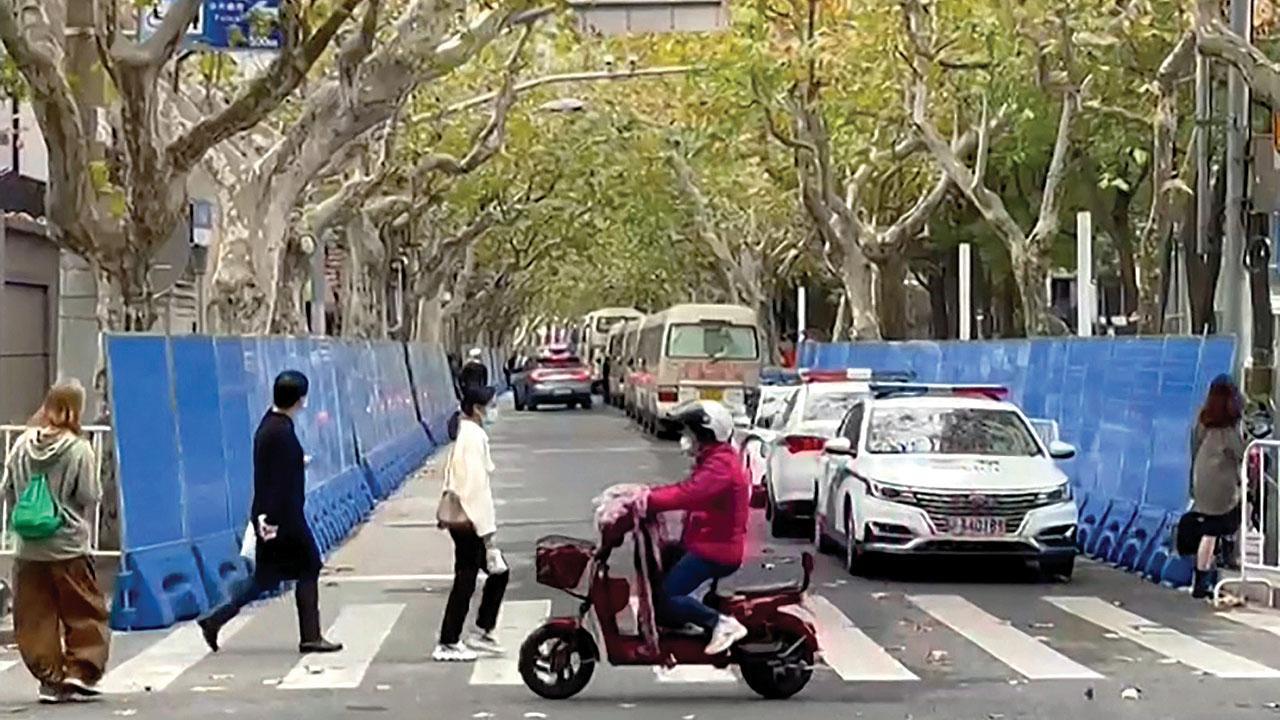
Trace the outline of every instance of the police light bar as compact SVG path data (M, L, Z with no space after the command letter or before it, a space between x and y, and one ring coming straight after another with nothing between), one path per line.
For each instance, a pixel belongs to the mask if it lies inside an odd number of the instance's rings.
M806 369L799 371L800 379L805 383L842 382L859 381L882 382L908 382L916 378L912 371L878 371L867 368L849 368L841 370L818 370Z
M1008 400L1009 390L1006 386L991 384L956 384L888 382L886 383L873 383L870 388L876 398L885 398L901 396L941 396L982 398L999 401Z

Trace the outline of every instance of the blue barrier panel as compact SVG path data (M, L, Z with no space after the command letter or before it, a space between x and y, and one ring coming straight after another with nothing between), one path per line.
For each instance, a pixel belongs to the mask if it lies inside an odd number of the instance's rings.
M209 600L215 605L230 597L232 589L248 577L249 568L239 554L241 535L233 530L222 417L222 404L217 383L207 381L218 376L218 363L213 341L207 337L188 336L171 338L169 342L182 474L185 537L191 541Z
M456 404L446 357L439 346L406 347L395 343L344 342L309 338L228 338L113 335L107 337L108 377L120 491L122 560L110 618L116 629L160 629L200 615L226 596L230 586L244 579L250 568L239 554L241 536L249 520L253 486L253 432L271 405L271 386L281 370L294 369L307 374L311 386L305 409L294 417L295 429L308 456L306 514L322 552L330 552L425 459L432 447L426 426L440 431Z
M174 407L168 346L163 337L110 335L106 339L112 417L120 490L122 563L115 585L111 624L116 629L142 629L168 627L176 621L196 617L210 608L196 556L185 535L183 486L179 452L178 425Z
M1111 339L1041 339L1008 341L806 344L800 349L802 365L819 368L868 367L879 370L913 369L920 381L1002 383L1029 416L1058 420L1062 438L1078 447L1077 459L1061 465L1071 481L1080 507L1078 542L1085 550L1169 584L1183 583L1188 575L1184 560L1170 555L1168 532L1188 503L1190 458L1187 444L1196 409L1214 375L1231 370L1235 349L1234 338L1155 337Z

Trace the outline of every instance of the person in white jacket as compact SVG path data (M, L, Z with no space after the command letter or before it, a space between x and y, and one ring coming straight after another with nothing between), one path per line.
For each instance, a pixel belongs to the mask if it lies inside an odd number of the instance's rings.
M449 529L455 548L454 581L447 603L433 660L445 662L469 662L478 659L478 653L501 654L503 649L493 634L510 573L493 543L497 523L489 476L495 469L490 455L488 436L483 427L495 391L486 386L470 386L464 389L458 434L445 467L444 490L456 494L471 526ZM476 632L463 644L461 637L478 573L483 568L488 572L476 621Z

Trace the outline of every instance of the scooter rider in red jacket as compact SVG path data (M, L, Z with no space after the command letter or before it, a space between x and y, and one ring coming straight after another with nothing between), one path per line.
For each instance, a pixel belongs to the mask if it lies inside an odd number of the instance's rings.
M726 651L747 634L746 628L734 618L720 615L691 594L705 583L729 576L739 568L743 559L749 510L750 484L739 457L730 442L733 430L732 415L718 402L703 401L693 403L679 410L675 419L682 427L681 446L696 459L690 476L683 482L654 488L648 498L648 510L652 513L681 510L686 512L683 533L684 556L666 572L658 605L662 619L669 625L693 624L712 633L706 653L715 655Z

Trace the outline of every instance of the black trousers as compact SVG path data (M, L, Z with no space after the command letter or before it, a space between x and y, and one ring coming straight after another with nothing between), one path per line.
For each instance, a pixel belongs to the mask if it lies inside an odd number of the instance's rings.
M449 645L459 643L474 591L479 570L485 566L485 542L473 531L449 530L455 547L454 581L446 606L439 637L440 644ZM494 631L509 578L509 572L488 576L484 584L476 625L484 631Z
M294 593L299 625L300 643L315 642L322 639L318 601L318 577L309 577L297 580ZM239 585L231 599L211 613L205 621L219 629L239 614L243 607L258 598L262 593L275 587L279 583L265 583L255 577Z

